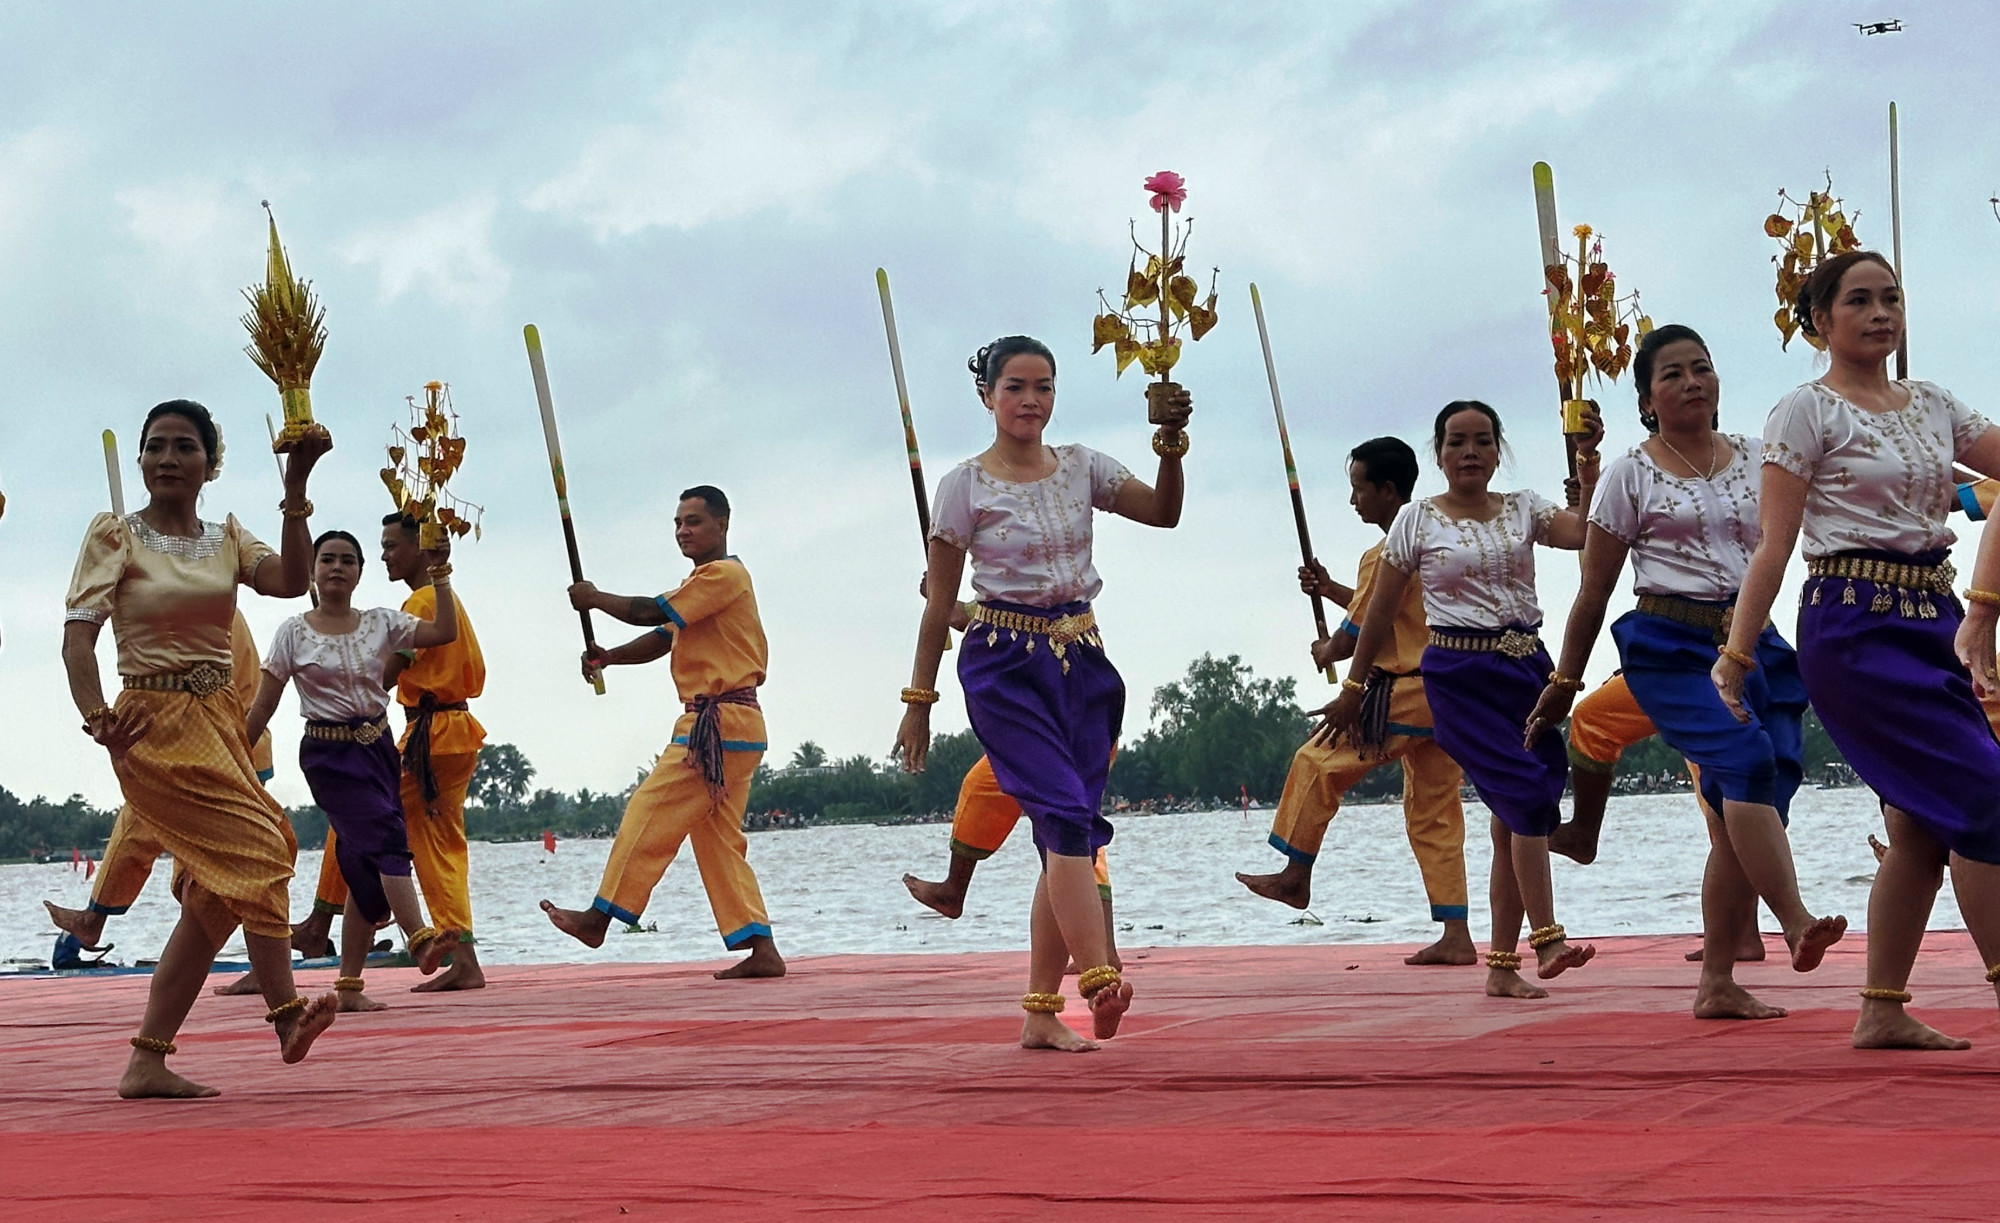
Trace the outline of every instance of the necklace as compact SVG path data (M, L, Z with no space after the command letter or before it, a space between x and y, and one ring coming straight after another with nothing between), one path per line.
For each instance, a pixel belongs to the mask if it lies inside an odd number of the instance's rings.
M1712 430L1710 434L1710 461L1706 471L1701 478L1707 481L1712 481L1716 475L1719 449L1717 442L1717 434ZM1663 434L1658 434L1658 439L1693 472L1699 470L1687 457L1669 442Z

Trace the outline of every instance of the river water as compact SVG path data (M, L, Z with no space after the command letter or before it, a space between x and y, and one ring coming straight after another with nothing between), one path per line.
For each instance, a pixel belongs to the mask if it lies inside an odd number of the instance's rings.
M1253 896L1232 879L1232 871L1276 871L1283 861L1267 844L1269 813L1232 811L1122 818L1110 854L1121 946L1426 942L1436 931L1403 833L1400 806L1373 803L1343 809L1319 858L1311 917ZM941 879L948 857L948 826L853 826L750 834L749 841L781 950L789 955L1025 949L1035 858L1024 827L976 874L963 918L950 922L914 904L899 881L904 871ZM470 864L481 958L490 963L705 960L724 955L689 855L674 864L644 917L645 934L614 929L601 950L589 950L555 932L535 905L544 896L571 908L590 903L610 847L609 841L569 841L549 856L538 843L473 844ZM1575 936L1696 931L1706 839L1698 809L1686 794L1613 798L1598 861L1586 869L1558 857L1553 865L1558 917ZM1803 896L1815 912L1844 912L1856 929L1865 927L1867 891L1876 867L1864 838L1881 827L1872 793L1856 789L1803 791L1793 807L1791 831ZM0 959L45 963L55 934L39 901L80 907L89 895L81 873L60 864L0 866ZM106 927L119 963L158 955L177 913L163 862L135 906ZM1491 855L1484 808L1468 803L1467 863L1474 935L1486 935L1485 881ZM292 891L294 915L308 911L320 854L302 853ZM1932 916L1933 929L1962 925L1947 884ZM242 958L240 935L224 950L224 958Z

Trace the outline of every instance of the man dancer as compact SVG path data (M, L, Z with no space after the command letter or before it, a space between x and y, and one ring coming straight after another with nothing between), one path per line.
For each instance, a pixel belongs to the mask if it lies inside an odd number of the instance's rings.
M786 965L777 950L741 826L752 776L767 746L765 724L754 691L766 678L767 644L748 571L727 549L730 506L721 490L703 484L682 493L675 519L675 541L695 569L678 589L658 597L606 595L585 581L570 587L571 605L654 631L617 648L587 650L582 663L587 676L608 665L643 665L671 653L671 673L686 709L654 767L628 803L596 898L588 910L568 910L540 901L555 927L588 946L599 947L613 918L635 924L683 841L689 840L724 944L730 950L750 949L746 959L713 975L718 979L783 976Z
M1406 831L1424 880L1433 919L1445 927L1439 940L1405 958L1408 965L1472 965L1478 960L1468 926L1460 768L1435 744L1418 664L1428 641L1421 588L1411 581L1396 615L1393 641L1370 682L1362 719L1377 722L1372 735L1364 727L1362 743L1335 744L1313 737L1297 751L1275 817L1269 843L1289 860L1280 872L1260 875L1237 873L1236 878L1256 894L1303 910L1310 903L1312 870L1326 830L1345 792L1385 760L1399 760L1403 769ZM1419 469L1414 451L1398 438L1379 437L1358 445L1349 455L1350 503L1360 518L1386 532L1413 492ZM1361 556L1357 586L1351 591L1333 582L1319 562L1301 572L1302 584L1350 609L1338 632L1313 646L1314 665L1322 670L1352 655L1384 547L1378 543ZM1372 706L1381 716L1369 719Z

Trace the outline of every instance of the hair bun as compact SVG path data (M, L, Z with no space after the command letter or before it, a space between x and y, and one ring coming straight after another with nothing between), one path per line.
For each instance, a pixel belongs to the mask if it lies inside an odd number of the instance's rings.
M1811 295L1809 290L1802 287L1793 304L1793 312L1801 332L1807 336L1817 338L1819 335L1812 320Z
M976 387L983 391L986 385L986 371L989 357L995 345L990 343L980 347L976 353L968 359L967 365L975 380Z

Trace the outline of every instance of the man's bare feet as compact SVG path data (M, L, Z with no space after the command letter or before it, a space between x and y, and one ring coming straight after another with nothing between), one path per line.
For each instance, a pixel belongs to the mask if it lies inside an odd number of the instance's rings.
M454 953L452 965L436 976L411 987L411 992L451 992L485 988L486 980L476 958L470 955L470 945L462 942Z
M1948 1036L1909 1016L1900 1004L1864 998L1859 1018L1852 1034L1852 1047L1859 1049L1901 1049L1955 1051L1970 1049L1972 1042Z
M421 974L428 977L436 973L443 960L458 947L461 936L459 930L446 928L425 943L412 957Z
M1843 937L1848 925L1845 916L1835 915L1816 919L1802 932L1794 945L1789 938L1787 943L1792 946L1792 966L1796 972L1810 972L1819 966L1827 949Z
M229 982L212 988L211 993L216 996L238 996L256 994L262 992L254 969Z
M1764 1004L1732 980L1711 985L1704 984L1698 991L1693 1008L1694 1017L1701 1019L1765 1020L1784 1017L1788 1013L1785 1009Z
M1744 942L1737 950L1734 958L1737 963L1763 961L1766 957L1767 953L1760 934L1754 930L1746 933ZM1704 959L1705 951L1699 947L1683 956L1686 962L1697 963Z
M1404 958L1404 964L1415 966L1434 965L1467 966L1479 962L1476 949L1468 931L1461 928L1450 928L1434 943Z
M1088 1002L1092 1015L1094 1036L1100 1040L1116 1037L1123 1016L1130 1008L1133 992L1132 984L1122 981L1115 985L1109 985L1099 990Z
M339 1011L344 1013L371 1012L389 1009L387 1004L369 998L364 992L357 990L343 990L336 993Z
M964 893L951 888L948 883L926 881L912 874L905 874L902 881L913 898L926 907L949 919L957 919L963 914Z
M1598 829L1580 827L1574 819L1560 824L1550 835L1548 839L1550 852L1564 856L1581 865L1591 865L1598 854Z
M610 917L594 908L583 910L560 909L544 898L539 906L557 929L589 947L596 948L602 946Z
M1311 868L1299 869L1300 864L1292 862L1279 872L1268 874L1235 873L1235 878L1254 894L1302 910L1309 906L1311 895Z
M91 909L76 909L66 908L45 900L44 905L52 922L62 931L78 939L87 951L95 950L102 933L106 915Z
M1570 969L1580 967L1595 956L1594 944L1572 945L1561 939L1537 949L1537 976L1541 979L1551 979Z
M212 1098L221 1095L218 1089L195 1083L170 1070L161 1054L135 1048L116 1089L119 1097L127 1100L153 1098L182 1099Z
M340 1008L340 1001L331 991L308 1000L307 1006L295 1015L279 1021L276 1026L284 1064L296 1064L305 1058L314 1040L332 1025Z
M719 980L727 980L783 977L786 973L786 964L776 948L774 940L767 936L754 936L750 942L751 952L746 958L726 969L715 972L713 978Z
M1547 997L1547 991L1521 977L1517 971L1509 969L1490 968L1484 992L1491 997L1526 999L1538 999Z
M1046 1013L1029 1013L1025 1019L1020 1042L1023 1049L1045 1049L1069 1052L1086 1052L1098 1050L1099 1045L1078 1035L1055 1015Z

